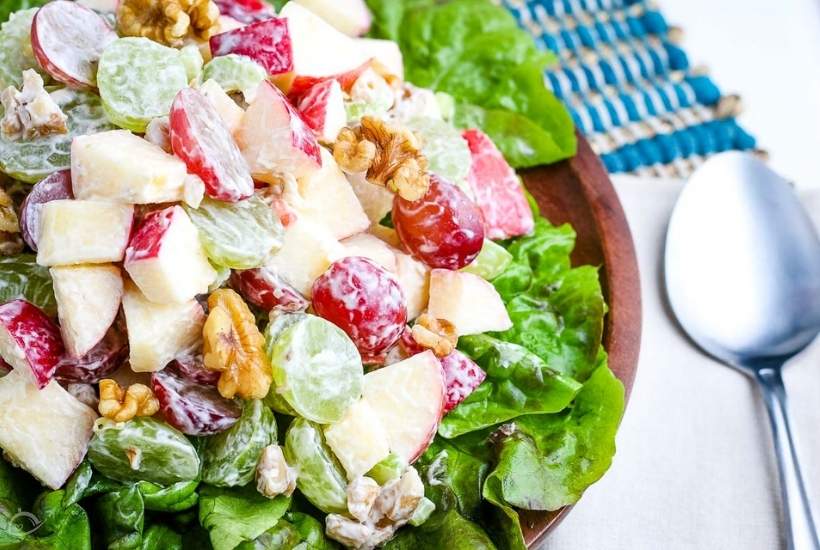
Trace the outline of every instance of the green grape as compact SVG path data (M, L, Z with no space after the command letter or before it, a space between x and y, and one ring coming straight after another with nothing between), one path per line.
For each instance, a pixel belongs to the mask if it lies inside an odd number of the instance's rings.
M374 466L366 475L374 480L381 485L383 485L392 480L400 478L403 473L407 470L408 464L404 459L395 453L391 452L390 454Z
M152 119L168 115L173 101L178 92L188 85L188 73L185 63L177 50L163 46L146 38L119 38L106 47L100 59L97 80L105 111L110 121L122 128L142 133Z
M267 330L266 348L272 366L275 390L300 416L321 424L328 424L340 420L348 408L361 396L364 374L360 356L354 344L343 331L328 321L313 315L304 315L295 323L281 331L277 337Z
M312 504L324 512L347 514L346 478L342 468L326 444L320 427L304 418L296 418L288 429L285 439L284 452L288 464L298 469L297 487Z
M32 22L38 8L33 8L19 11L11 15L10 19L0 26L0 92L10 86L20 88L22 84L22 74L24 70L33 69L40 73L44 74L35 58L30 39ZM48 77L44 76L44 80L48 82Z
M201 78L202 83L213 79L227 92L242 92L247 99L252 96L259 84L267 78L267 72L263 67L248 57L234 54L216 57L205 65Z
M29 140L10 141L0 137L0 170L13 178L33 184L54 172L70 168L70 146L74 137L102 132L114 129L107 119L97 96L88 92L66 89L61 89L50 94L67 116L68 133Z
M100 419L95 427L95 433L89 444L88 457L93 467L102 474L112 479L123 481L147 481L162 485L197 479L201 463L194 447L182 433L166 424L148 417L139 417L123 423L118 423L105 419Z
M213 264L234 269L251 269L264 265L269 257L281 247L283 228L272 209L260 198L255 195L246 200L231 203L205 198L197 209L185 206L189 216L200 232L200 238L207 255Z
M259 400L246 401L241 418L229 429L206 439L202 452L202 480L211 485L222 487L232 487L245 485L253 480L256 466L263 449L268 445L276 443L277 436L276 423L273 412Z
M429 171L438 175L457 186L472 197L472 192L467 181L472 159L470 151L466 141L461 136L461 132L448 123L438 119L427 117L415 117L406 122L407 126L420 137L422 144L422 151L429 163Z
M199 78L203 70L204 60L198 46L191 44L180 49L179 52L180 58L185 66L188 82L193 82Z
M505 248L489 239L485 239L481 250L479 254L473 262L460 270L477 275L489 281L495 278L505 271L508 266L512 263L513 257Z

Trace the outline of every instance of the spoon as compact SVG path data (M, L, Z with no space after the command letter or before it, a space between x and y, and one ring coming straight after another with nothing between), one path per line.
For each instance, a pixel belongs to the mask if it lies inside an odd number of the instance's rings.
M820 550L820 544L790 427L786 391L780 374L784 363L807 347L820 331L820 242L817 232L789 183L752 156L741 153L725 153L709 159L691 177L676 203L668 229L665 254L665 279L670 305L682 328L697 345L714 358L747 374L757 381L768 410L777 457L787 530L787 549L792 550Z

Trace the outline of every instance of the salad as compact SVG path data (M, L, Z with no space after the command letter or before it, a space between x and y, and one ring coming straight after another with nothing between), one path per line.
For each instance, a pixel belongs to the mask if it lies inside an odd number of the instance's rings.
M3 3L0 31L0 254L0 548L269 549L389 548L524 549L520 510L553 511L574 503L608 468L624 403L623 387L609 369L601 341L606 310L596 266L571 267L574 230L549 224L526 194L514 169L562 160L574 154L575 136L569 116L540 80L550 55L538 50L504 10L482 0L370 0L295 0L278 6L257 0L14 0Z

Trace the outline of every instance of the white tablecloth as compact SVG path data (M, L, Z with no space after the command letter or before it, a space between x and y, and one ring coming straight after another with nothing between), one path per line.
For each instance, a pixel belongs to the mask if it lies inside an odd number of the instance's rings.
M618 451L610 472L597 484L593 486L543 546L543 550L773 550L783 547L778 483L766 412L751 380L701 354L682 335L665 310L659 267L666 224L681 184L621 177L615 181L633 231L642 276L644 317L641 359L636 382L618 438ZM790 364L784 373L801 457L810 492L820 512L820 340ZM810 198L814 215L820 220L820 192Z

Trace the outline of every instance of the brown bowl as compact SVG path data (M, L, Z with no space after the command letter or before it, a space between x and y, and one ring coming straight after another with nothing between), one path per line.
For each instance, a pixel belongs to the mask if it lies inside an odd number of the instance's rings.
M609 355L609 366L624 385L628 399L637 368L641 333L641 299L639 274L632 236L621 205L606 171L586 140L579 134L577 155L573 158L556 164L522 171L525 185L540 206L542 214L554 224L570 223L577 233L577 244L571 260L576 265L601 265L601 277L604 295L610 310L605 320L604 346ZM520 517L525 540L529 548L533 548L556 527L572 507L566 507L554 512L520 511Z

